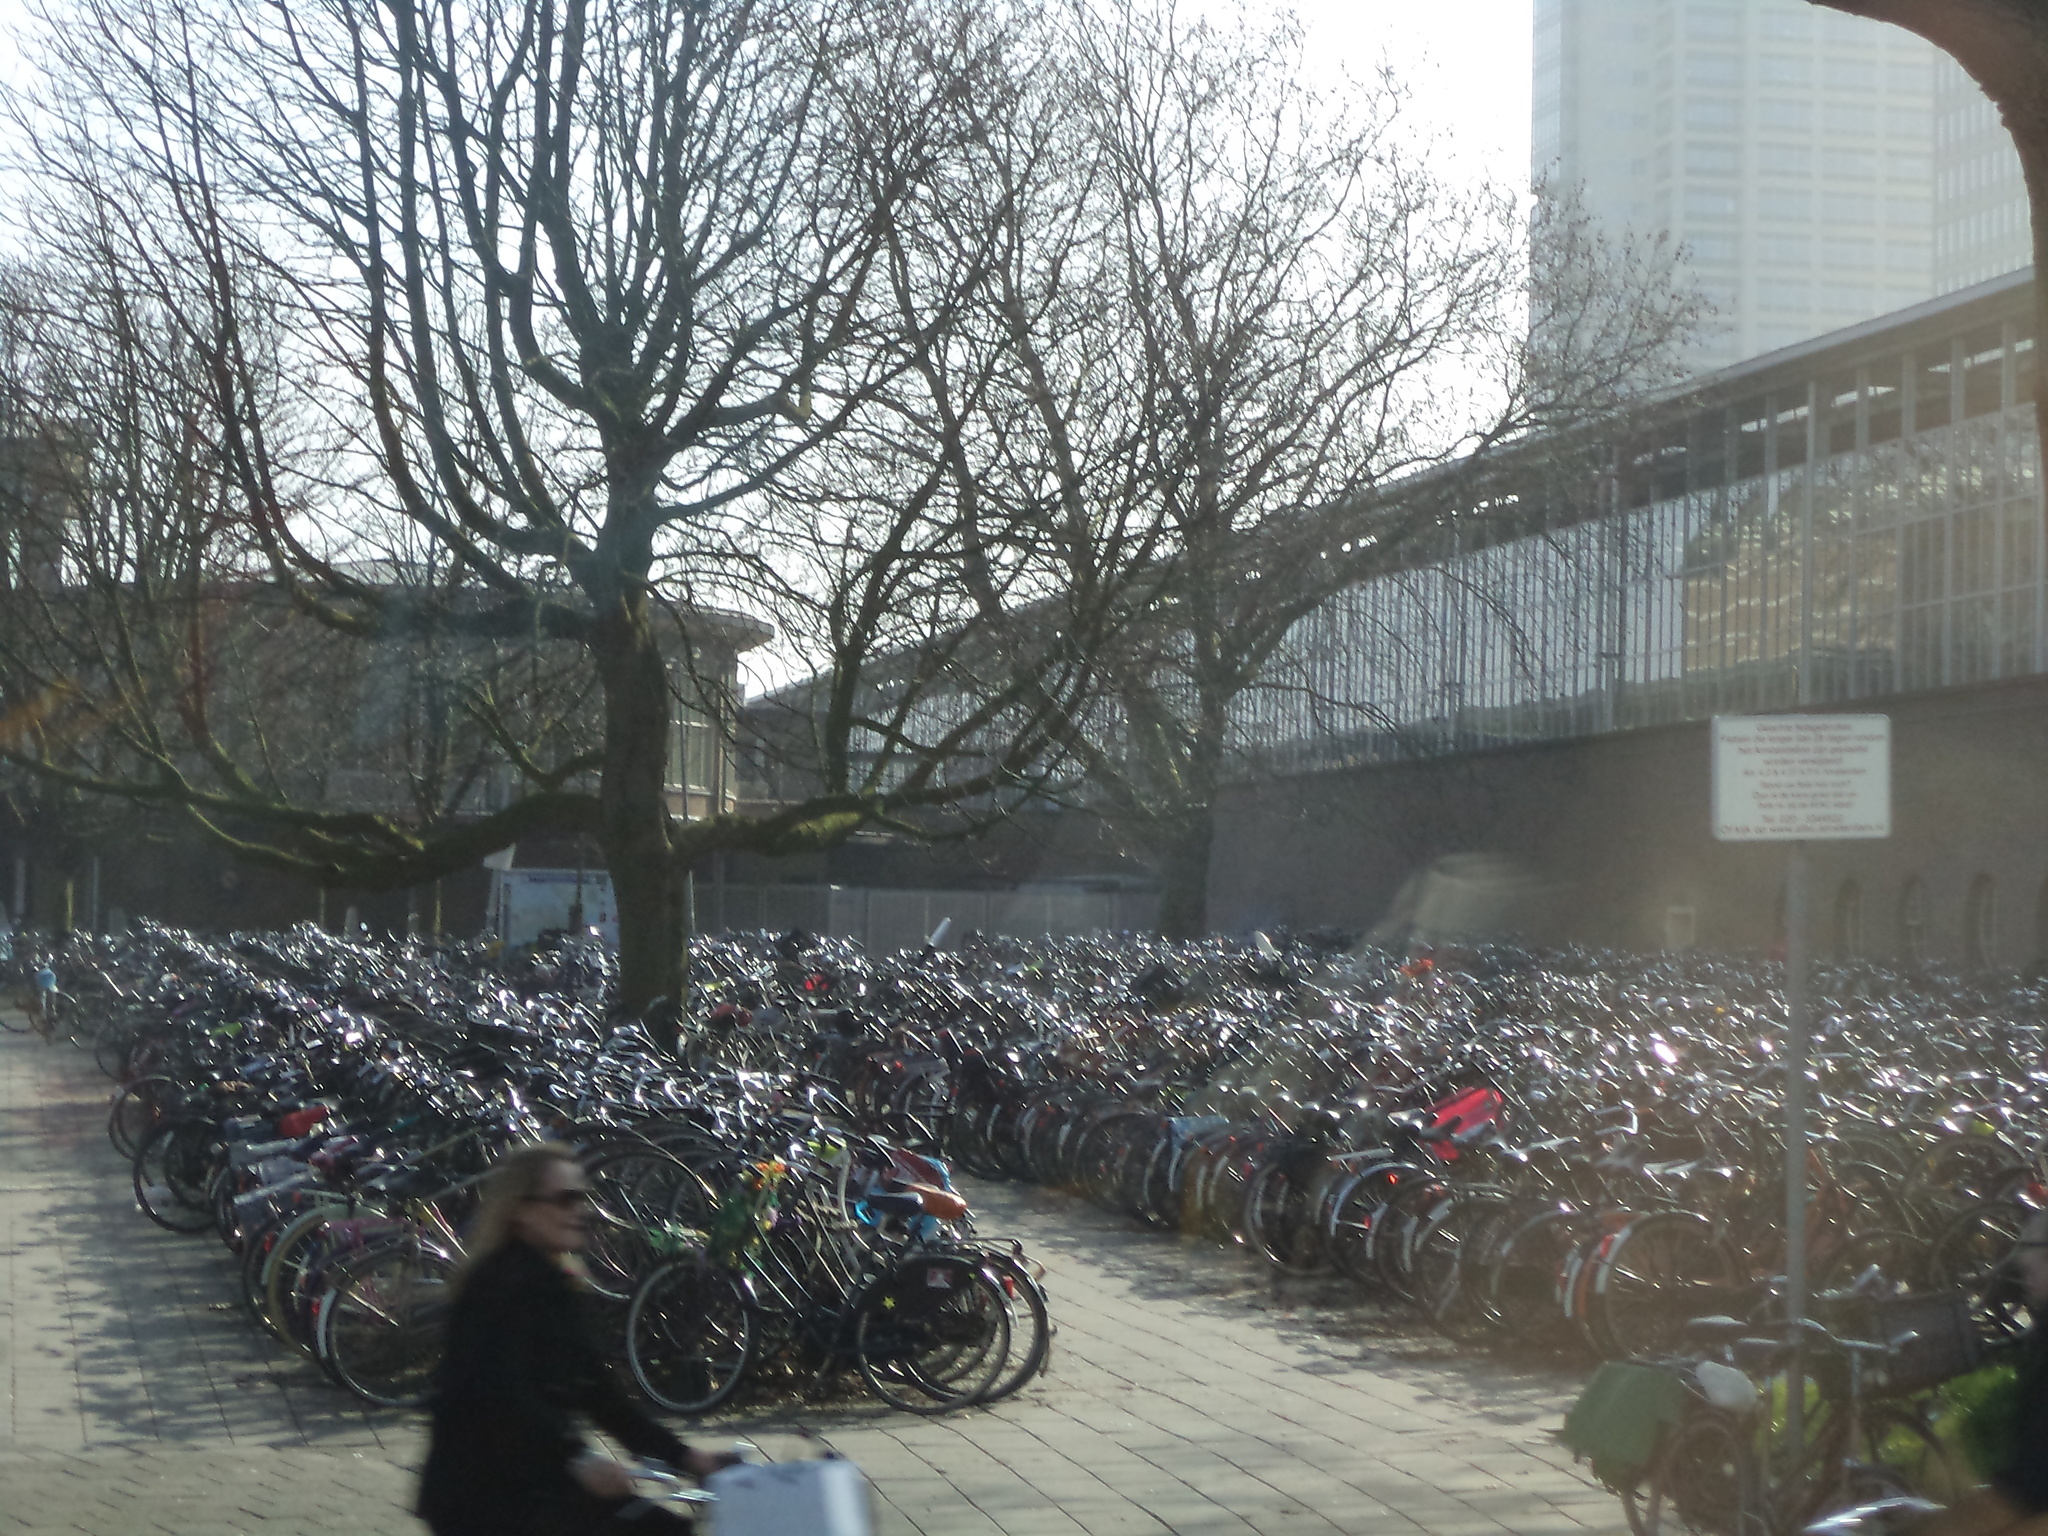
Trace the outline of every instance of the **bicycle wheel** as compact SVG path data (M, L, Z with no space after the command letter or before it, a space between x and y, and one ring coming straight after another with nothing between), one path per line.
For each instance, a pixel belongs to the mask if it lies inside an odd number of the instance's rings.
M1419 1303L1442 1332L1459 1342L1472 1342L1492 1331L1498 1320L1484 1305L1484 1285L1489 1258L1515 1205L1512 1194L1502 1188L1472 1187L1459 1190L1446 1208L1433 1215L1415 1235L1410 1263L1412 1282Z
M1002 1377L1010 1350L1009 1306L999 1283L973 1260L951 1255L913 1256L869 1286L856 1306L852 1345L864 1379L883 1402L909 1413L932 1414L980 1402Z
M1503 1334L1520 1342L1553 1349L1564 1345L1574 1336L1564 1307L1561 1287L1565 1271L1590 1221L1584 1213L1570 1208L1554 1208L1531 1217L1507 1234L1492 1256L1485 1284L1488 1309L1499 1318Z
M1052 1330L1046 1293L1021 1260L1008 1253L991 1252L981 1255L981 1261L1002 1288L1010 1307L1010 1339L1004 1371L979 1399L986 1404L1012 1396L1040 1374L1049 1360Z
M139 1147L134 1160L132 1183L138 1206L151 1221L169 1231L190 1234L210 1229L214 1223L208 1188L212 1159L213 1126L203 1121L170 1121L158 1126Z
M716 1201L698 1176L683 1161L664 1152L648 1149L625 1151L603 1159L589 1169L593 1198L590 1240L584 1255L593 1292L610 1301L625 1302L634 1294L641 1276L652 1266L655 1256L647 1234L668 1220L693 1218L701 1226Z
M440 1358L450 1300L447 1283L455 1265L453 1258L413 1241L371 1250L354 1260L321 1309L319 1339L321 1360L337 1383L365 1402L378 1407L412 1407L424 1401Z
M258 1321L277 1339L311 1353L312 1340L293 1327L294 1309L293 1304L305 1267L320 1248L325 1223L346 1211L346 1201L338 1198L331 1206L311 1209L295 1216L275 1237L264 1254Z
M1722 1414L1702 1409L1684 1419L1667 1434L1654 1459L1647 1489L1640 1506L1641 1536L1674 1536L1675 1532L1695 1536L1757 1536L1763 1527L1747 1515L1754 1502L1754 1471L1743 1425Z
M160 1124L181 1095L180 1085L170 1076L153 1075L126 1085L115 1094L110 1104L108 1130L110 1142L123 1157L132 1161L142 1142L155 1127Z
M1973 1319L1980 1335L1989 1343L2013 1340L2026 1332L2032 1315L2008 1262L2021 1229L2031 1212L2016 1201L1982 1201L1956 1215L1941 1231L1927 1253L1925 1279L1935 1289L1962 1289L1974 1297Z
M1323 1268L1325 1260L1323 1235L1315 1220L1317 1197L1312 1170L1302 1167L1299 1159L1281 1159L1260 1170L1245 1198L1245 1230L1248 1239L1273 1266L1293 1273L1308 1274Z
M131 1032L126 1023L111 1021L100 1027L93 1040L94 1063L106 1077L118 1079L125 1069L130 1048Z
M627 1365L640 1392L659 1407L688 1416L710 1412L728 1400L746 1377L753 1363L756 1334L754 1316L735 1277L695 1255L670 1261L649 1273L636 1289L628 1308L625 1328Z
M1686 1322L1695 1317L1743 1312L1745 1298L1735 1255L1703 1216L1672 1210L1639 1217L1617 1235L1595 1268L1587 1300L1587 1329L1594 1343L1608 1358L1631 1359L1672 1352L1684 1343Z
M1379 1214L1399 1184L1422 1171L1414 1164L1385 1162L1353 1176L1334 1192L1329 1206L1330 1216L1324 1239L1332 1264L1341 1274L1362 1286L1375 1286L1379 1277L1373 1263L1373 1228Z

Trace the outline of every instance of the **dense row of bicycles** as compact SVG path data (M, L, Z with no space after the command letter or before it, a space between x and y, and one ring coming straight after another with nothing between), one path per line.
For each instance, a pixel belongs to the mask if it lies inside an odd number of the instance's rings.
M1053 1331L1039 1272L1017 1245L979 1236L943 1162L866 1130L827 1076L694 1067L659 1049L644 1028L558 991L560 966L529 967L509 977L480 952L417 953L343 942L309 928L215 945L154 928L119 944L75 947L65 966L78 1018L99 1022L74 1036L116 1080L107 1129L131 1165L140 1211L169 1231L218 1236L234 1256L240 1302L251 1321L308 1355L338 1384L373 1406L413 1405L428 1389L471 1195L500 1149L544 1136L577 1144L595 1192L587 1277L621 1362L651 1402L678 1413L707 1413L763 1377L813 1383L853 1373L890 1406L921 1414L998 1401L1024 1387L1045 1365ZM744 969L751 958L736 948L722 959Z
M1769 1376L1781 1353L1783 1003L1765 962L1509 950L1394 956L1313 937L1177 945L1143 939L967 940L887 958L801 934L707 940L693 952L691 1001L670 1050L643 1023L605 1015L609 960L588 944L519 957L360 943L302 929L209 943L154 929L64 966L77 1036L118 1080L109 1132L134 1161L137 1203L160 1225L217 1232L237 1254L249 1314L371 1402L414 1401L430 1368L433 1300L459 1254L463 1195L499 1145L543 1133L575 1138L601 1198L589 1283L612 1306L618 1353L647 1397L678 1412L707 1412L755 1378L852 1370L892 1405L923 1412L1001 1399L1043 1369L1052 1329L1034 1267L1018 1249L974 1234L947 1170L1066 1188L1143 1224L1242 1248L1281 1274L1334 1276L1457 1341ZM1930 1386L2030 1322L2006 1263L2020 1225L2048 1200L2041 989L1849 964L1818 976L1806 1271L1823 1298L1809 1349L1818 1361L1882 1349L1867 1373L1817 1368L1816 1379ZM1681 1500L1631 1502L1636 1523L1670 1528ZM1901 1365L1906 1336L1867 1319L1916 1317L1921 1360ZM1928 1448L1887 1408L1880 1439Z

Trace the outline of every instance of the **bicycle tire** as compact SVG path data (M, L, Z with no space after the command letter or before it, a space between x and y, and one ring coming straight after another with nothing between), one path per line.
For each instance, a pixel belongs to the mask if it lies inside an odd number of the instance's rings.
M974 1260L952 1255L912 1255L869 1285L860 1298L853 1317L852 1343L857 1364L870 1389L887 1405L918 1415L932 1415L980 1402L1004 1374L1009 1351L1009 1306L999 1283Z
M756 1347L756 1318L737 1279L701 1256L688 1256L660 1265L639 1283L628 1306L625 1327L626 1361L637 1388L652 1404L671 1412L691 1416L712 1412L731 1398L753 1369Z
M989 1252L982 1255L982 1263L993 1273L1011 1308L1009 1357L1005 1370L979 1399L984 1404L1001 1401L1015 1394L1042 1373L1049 1361L1053 1329L1046 1292L1021 1261L1007 1253ZM1019 1317L1028 1327L1019 1345Z
M427 1400L445 1339L454 1258L419 1242L402 1242L369 1251L348 1266L348 1273L328 1296L321 1313L319 1353L333 1380L367 1404L385 1408L415 1407Z
M210 1172L213 1126L203 1121L170 1120L158 1126L138 1149L133 1164L132 1185L138 1206L153 1223L170 1231L188 1235L208 1230L213 1226L213 1213L206 1193L206 1176Z
M1594 1342L1609 1359L1638 1359L1669 1353L1683 1344L1685 1324L1693 1317L1742 1312L1735 1298L1742 1280L1734 1252L1705 1217L1690 1212L1666 1211L1640 1216L1620 1231L1597 1261L1587 1297L1587 1325Z
M1753 1506L1756 1492L1753 1459L1747 1446L1745 1425L1719 1412L1702 1409L1688 1414L1666 1434L1656 1454L1640 1509L1642 1536L1751 1536L1747 1513Z
M166 1075L158 1074L136 1080L118 1090L109 1104L108 1137L116 1151L132 1163L142 1140L170 1114L162 1100L165 1095L178 1096L182 1090L176 1080Z

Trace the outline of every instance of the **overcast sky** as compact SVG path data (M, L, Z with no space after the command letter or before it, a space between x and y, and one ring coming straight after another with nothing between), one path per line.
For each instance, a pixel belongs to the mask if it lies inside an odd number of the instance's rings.
M1302 19L1310 39L1310 53L1333 78L1344 69L1357 76L1370 73L1384 56L1413 92L1418 126L1464 167L1482 169L1496 180L1526 183L1529 166L1532 0L1313 0L1297 0L1291 7L1266 0L1246 0L1247 4L1277 11L1291 8Z

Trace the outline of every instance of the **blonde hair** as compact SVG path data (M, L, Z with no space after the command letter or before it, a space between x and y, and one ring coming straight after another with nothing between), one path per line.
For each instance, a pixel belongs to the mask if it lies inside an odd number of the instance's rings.
M464 1234L464 1251L451 1282L458 1291L483 1262L513 1241L512 1220L520 1204L541 1191L549 1170L559 1166L580 1167L574 1149L563 1143L541 1142L515 1148L500 1156L483 1184L477 1212Z

